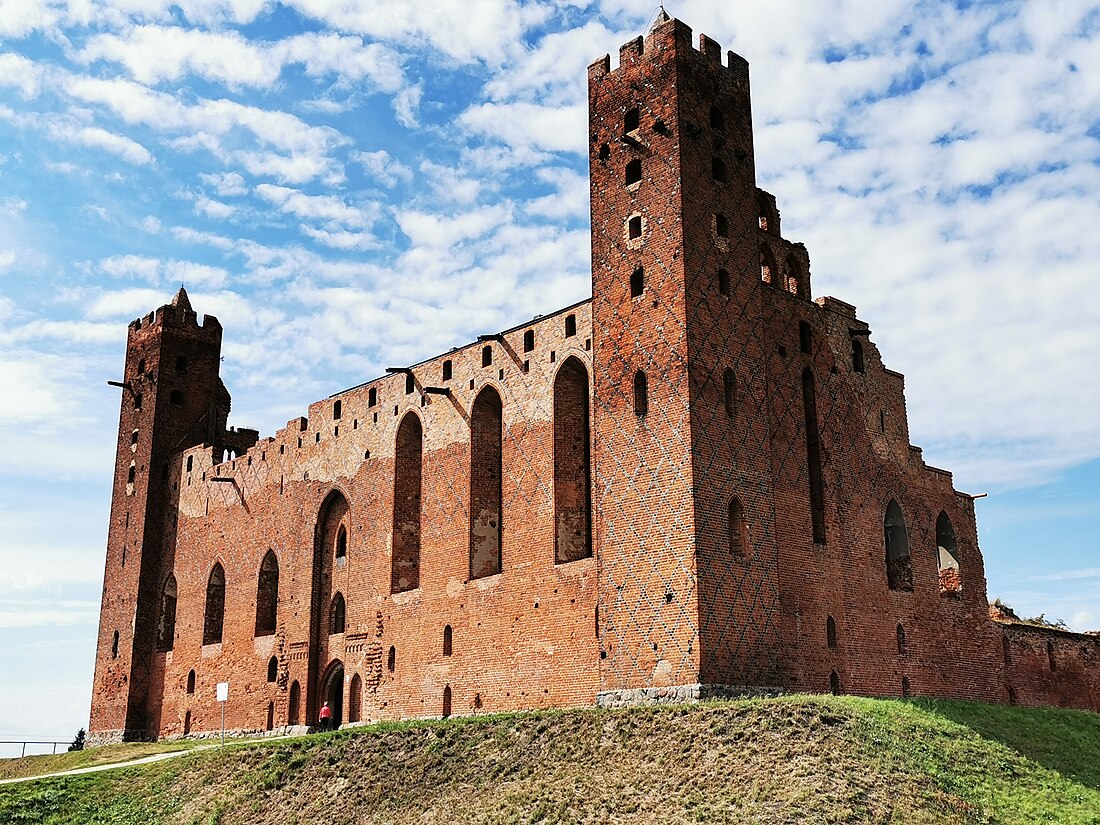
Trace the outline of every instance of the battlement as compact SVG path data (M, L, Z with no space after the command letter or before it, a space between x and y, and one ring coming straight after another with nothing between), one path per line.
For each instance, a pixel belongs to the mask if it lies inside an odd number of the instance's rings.
M612 69L610 55L606 55L591 64L588 69L589 82L593 83L626 67L645 61L662 62L670 58L701 59L717 67L723 67L736 75L736 79L747 77L748 65L746 60L732 51L726 52L726 64L722 64L722 48L719 43L705 34L700 34L698 49L692 45L692 29L681 21L670 17L662 11L657 22L646 37L639 36L620 46L618 66Z
M200 323L197 313L192 309L186 290L182 286L169 304L164 305L144 316L129 322L129 335L150 328L168 329L187 332L201 331L215 340L221 340L222 327L216 316L204 315Z

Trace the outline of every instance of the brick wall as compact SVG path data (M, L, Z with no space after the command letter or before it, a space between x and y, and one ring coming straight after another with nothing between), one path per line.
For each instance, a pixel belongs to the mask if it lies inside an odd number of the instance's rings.
M650 34L589 67L593 299L319 401L272 437L224 428L231 401L217 374L221 327L209 316L200 326L182 291L174 303L130 327L90 731L94 739L209 732L221 724L214 684L229 681L228 729L257 730L313 720L326 699L343 721L593 704L598 696L686 697L781 689L949 697L1100 708L1100 643L1096 638L990 621L972 500L909 443L902 376L888 369L855 307L833 298L813 299L806 247L782 237L776 198L756 188L747 64L676 20L661 19ZM223 633L203 644L214 568L224 571ZM165 618L169 582L175 584L175 623Z

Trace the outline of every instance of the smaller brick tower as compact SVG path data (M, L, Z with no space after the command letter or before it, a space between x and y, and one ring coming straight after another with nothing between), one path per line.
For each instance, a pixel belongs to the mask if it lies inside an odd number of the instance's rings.
M169 617L174 616L174 594L168 580L173 566L176 510L171 458L185 448L206 443L218 453L228 445L225 427L231 399L219 377L222 326L209 314L200 324L182 287L171 303L129 324L113 490L90 725L96 743L157 737L164 659L174 640L157 626L164 600L172 600Z

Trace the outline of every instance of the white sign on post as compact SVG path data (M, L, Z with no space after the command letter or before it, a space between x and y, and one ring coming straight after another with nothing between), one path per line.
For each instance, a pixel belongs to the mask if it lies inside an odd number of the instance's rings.
M216 686L216 694L217 700L221 705L221 742L224 747L225 729L225 705L228 699L229 682L219 682Z

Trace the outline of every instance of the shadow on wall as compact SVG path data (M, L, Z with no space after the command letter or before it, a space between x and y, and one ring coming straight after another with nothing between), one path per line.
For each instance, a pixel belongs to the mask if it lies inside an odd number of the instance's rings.
M1100 714L1089 711L1039 707L1017 708L972 702L914 699L912 704L965 726L987 739L998 742L1043 766L1092 789L1100 790Z

